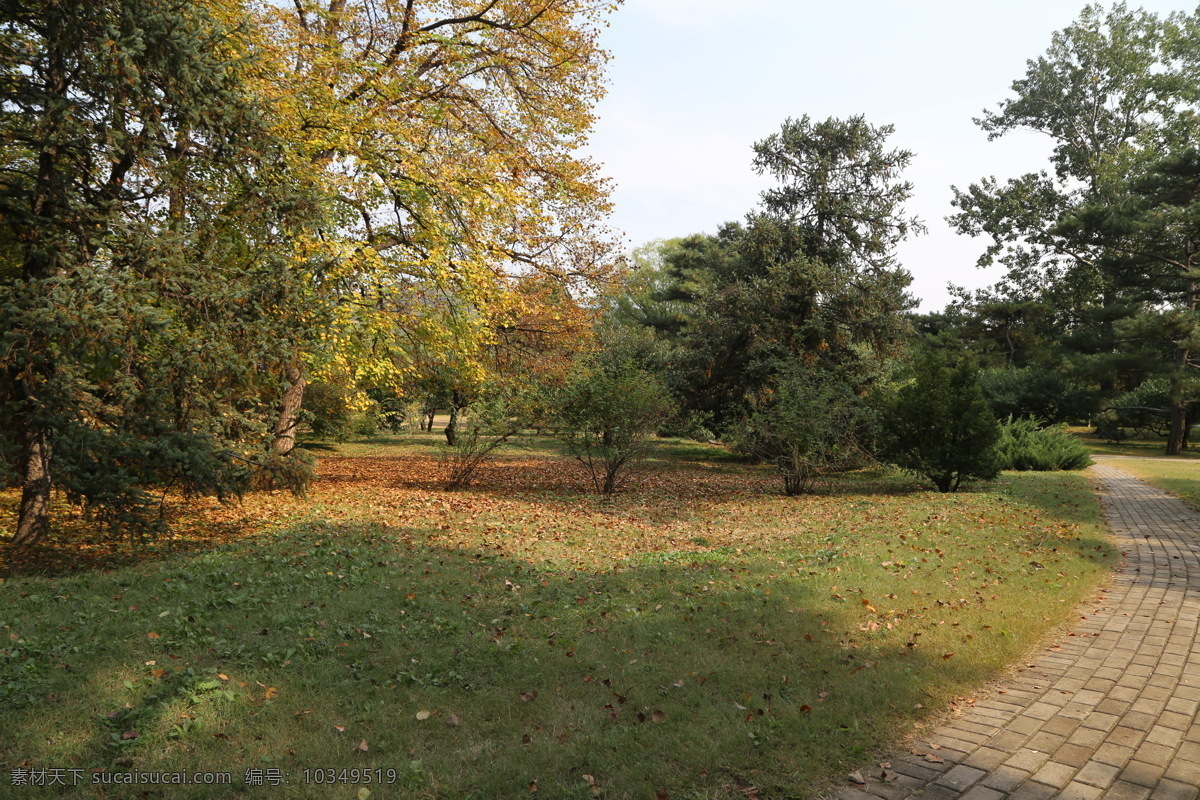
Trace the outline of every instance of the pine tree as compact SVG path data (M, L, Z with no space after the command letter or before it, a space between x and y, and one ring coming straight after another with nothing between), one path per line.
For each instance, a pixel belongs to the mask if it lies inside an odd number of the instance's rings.
M964 480L974 478L988 480L1000 474L1000 464L994 448L1000 436L1000 429L979 387L976 370L970 362L962 359L954 366L945 354L934 351L923 354L915 364L915 380L900 389L889 416L892 439L887 454L891 461L902 468L929 478L941 492L956 492Z

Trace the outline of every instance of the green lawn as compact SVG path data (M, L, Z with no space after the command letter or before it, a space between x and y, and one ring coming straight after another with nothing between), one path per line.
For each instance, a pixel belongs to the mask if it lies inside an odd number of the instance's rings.
M549 448L535 446L485 469L477 487L450 495L437 491L437 462L423 445L382 439L343 448L352 458L327 456L307 501L253 495L236 511L200 505L186 511L193 530L214 522L242 531L214 546L119 567L51 577L10 576L0 587L0 709L3 769L85 769L75 789L23 787L20 797L101 797L91 782L140 771L229 771L233 788L104 785L102 797L510 798L536 795L553 798L796 798L811 797L1013 662L1050 628L1064 623L1109 573L1114 558L1086 478L1078 474L1011 474L977 491L941 496L892 473L853 473L807 497L783 498L769 469L732 464L716 447L670 444L625 493L609 500L587 493L582 475ZM278 770L288 788L244 786L247 770Z
M1115 455L1145 457L1165 457L1166 437L1157 437L1146 439L1130 439L1119 442L1112 442L1096 436L1091 427L1077 427L1070 429L1088 448L1094 455ZM1197 443L1193 443L1193 447L1184 450L1180 455L1170 457L1181 459L1200 459L1200 452L1196 447Z

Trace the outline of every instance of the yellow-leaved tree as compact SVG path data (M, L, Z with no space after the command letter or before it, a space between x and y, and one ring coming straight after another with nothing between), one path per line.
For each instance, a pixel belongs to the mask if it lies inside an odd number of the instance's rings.
M613 270L613 245L603 222L609 208L607 188L595 165L579 155L601 95L606 54L597 43L598 31L619 0L294 0L292 4L264 3L257 7L257 22L281 138L292 143L291 164L325 189L329 222L296 243L296 263L325 265L310 277L315 301L332 304L334 323L283 371L286 384L274 448L290 451L307 372L334 364L373 384L399 384L413 364L414 343L425 352L443 352L476 380L484 380L486 354L509 319L528 311L529 294L515 291L521 274L537 273L570 288L605 280Z

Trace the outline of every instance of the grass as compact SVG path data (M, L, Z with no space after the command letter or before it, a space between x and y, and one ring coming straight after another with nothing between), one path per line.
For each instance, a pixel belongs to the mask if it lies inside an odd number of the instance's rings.
M104 797L285 796L455 798L576 798L809 798L956 701L961 702L1070 614L1108 574L1114 558L1086 477L1062 473L1010 474L991 486L953 496L928 492L901 476L879 473L845 474L813 496L782 498L771 471L738 464L703 446L666 445L653 465L613 499L588 494L582 474L563 458L535 446L486 467L476 487L450 495L436 490L438 463L428 447L410 440L358 442L322 459L319 480L305 502L262 493L234 509L198 503L174 509L182 528L172 552L155 545L111 569L10 576L0 587L0 718L7 733L0 747L0 767L84 769L87 782L130 772L229 771L234 789L105 785ZM317 768L368 770L375 784L316 783ZM25 788L22 797L95 797L95 786ZM247 770L279 770L287 788L243 786ZM66 529L85 538L87 521L74 519Z
M1165 457L1166 437L1157 437L1142 439L1130 439L1119 442L1112 442L1097 436L1091 427L1076 427L1069 430L1080 439L1093 455L1110 455L1144 457ZM1200 458L1200 454L1194 445L1177 456L1168 457L1183 460Z

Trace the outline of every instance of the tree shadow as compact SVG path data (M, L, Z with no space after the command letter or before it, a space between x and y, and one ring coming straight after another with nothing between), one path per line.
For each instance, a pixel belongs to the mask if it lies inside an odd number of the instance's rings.
M241 770L270 763L296 773L306 766L398 767L418 761L443 796L512 796L535 775L547 796L574 795L579 774L597 774L617 795L650 796L659 788L732 797L752 786L773 797L837 774L903 735L920 715L912 710L990 678L994 668L929 650L907 625L867 627L868 613L859 603L830 604L824 584L715 563L669 562L584 571L535 566L490 551L433 545L426 529L306 523L286 531L159 564L36 584L39 605L6 589L27 638L48 641L66 627L94 645L80 652L58 651L37 663L50 677L33 704L0 712L16 736L0 746L4 763L123 770ZM62 596L118 597L121 613L46 600L52 590ZM122 796L174 797L211 796L210 790L137 788ZM442 719L424 726L414 718L417 708L437 712ZM297 787L295 796L322 796L313 788ZM371 742L369 751L354 751L358 738ZM503 759L479 759L478 753L506 753ZM463 725L444 724L452 711Z

